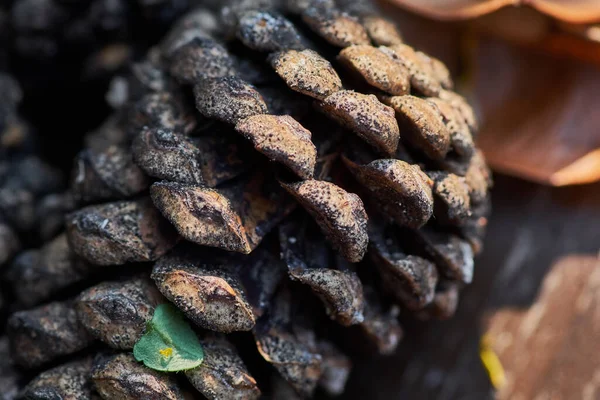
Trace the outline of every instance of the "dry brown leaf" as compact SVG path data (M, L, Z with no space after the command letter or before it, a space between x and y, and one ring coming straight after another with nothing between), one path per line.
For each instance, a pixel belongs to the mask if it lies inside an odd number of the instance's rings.
M562 61L556 58L533 53L529 50L490 40L480 42L476 52L475 92L483 117L484 125L478 140L490 165L496 170L554 186L589 183L600 179L600 135L597 130L600 125L600 71L591 66L571 61Z
M502 309L494 313L488 321L487 338L488 344L498 357L504 369L505 382L500 387L496 397L498 400L524 398L530 399L539 398L596 398L600 390L598 375L600 360L589 352L600 339L600 330L597 322L600 311L600 266L597 256L572 255L559 260L546 276L536 302L526 310Z
M392 3L428 17L447 20L472 18L487 14L506 6L530 6L545 14L561 20L576 23L586 23L600 20L600 3L596 0L489 0L485 1L479 0L447 0L443 1L437 0L388 0Z

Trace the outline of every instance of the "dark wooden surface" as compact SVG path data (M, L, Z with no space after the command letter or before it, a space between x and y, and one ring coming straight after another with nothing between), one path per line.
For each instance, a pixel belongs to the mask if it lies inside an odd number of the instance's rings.
M555 262L567 255L596 255L600 247L600 184L576 187L556 188L545 187L504 176L495 176L494 207L483 254L477 259L474 283L464 291L456 316L448 321L422 322L404 319L405 337L396 356L374 359L356 366L346 391L345 399L396 399L477 400L493 398L491 386L478 354L479 343L483 330L484 315L506 308L527 308L535 300L544 277Z

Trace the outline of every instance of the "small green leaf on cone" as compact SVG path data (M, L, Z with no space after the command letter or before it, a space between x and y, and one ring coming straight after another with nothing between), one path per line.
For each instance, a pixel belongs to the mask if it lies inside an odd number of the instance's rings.
M191 369L200 365L204 357L203 349L198 338L176 307L170 304L161 304L156 307L152 320L148 323L146 332L135 345L133 350L135 359L142 362L149 368L160 371L173 372Z

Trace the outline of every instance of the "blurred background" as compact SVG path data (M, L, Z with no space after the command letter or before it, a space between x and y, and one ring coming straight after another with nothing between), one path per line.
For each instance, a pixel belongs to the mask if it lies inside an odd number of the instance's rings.
M600 357L595 356L600 338L600 183L600 115L600 2L595 0L533 0L522 6L510 6L516 1L488 0L390 0L381 4L399 24L407 42L443 60L451 69L461 90L475 107L482 126L478 141L495 173L492 214L484 251L476 263L475 281L464 293L456 316L450 321L425 323L404 318L405 334L397 357L368 361L356 367L347 398L396 399L600 399Z

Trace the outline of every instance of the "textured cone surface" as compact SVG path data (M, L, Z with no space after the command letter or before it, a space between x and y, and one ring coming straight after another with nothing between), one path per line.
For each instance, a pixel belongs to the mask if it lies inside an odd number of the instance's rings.
M155 11L156 27L171 26L165 37L112 82L107 98L115 113L87 137L74 162L68 193L51 168L31 154L7 163L8 172L0 182L0 264L11 263L6 274L15 304L4 340L19 368L42 372L23 389L29 398L43 398L44 393L63 398L146 399L179 399L203 396L209 399L307 398L316 393L342 394L354 362L369 354L393 354L403 336L398 312L422 318L450 318L456 309L462 288L474 278L474 255L480 252L490 207L491 174L473 139L478 128L475 114L464 98L454 92L452 78L443 63L407 45L395 25L380 15L371 3L348 0L302 1L234 0L185 12L172 1L139 3L146 12ZM167 302L178 308L204 348L204 363L177 376L153 370L134 359L130 351L147 332L157 305ZM39 13L35 33L62 21L73 2L23 1ZM21 95L8 78L0 81L10 131L26 131L15 112ZM20 16L18 34L21 39L32 22ZM166 15L182 15L174 24ZM16 368L5 376L21 375Z

